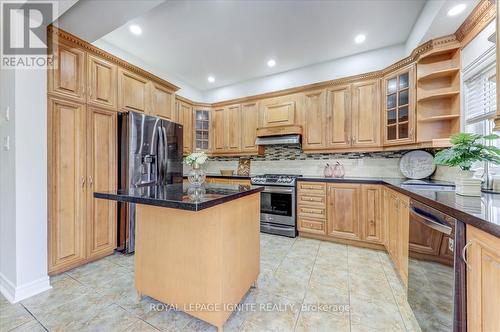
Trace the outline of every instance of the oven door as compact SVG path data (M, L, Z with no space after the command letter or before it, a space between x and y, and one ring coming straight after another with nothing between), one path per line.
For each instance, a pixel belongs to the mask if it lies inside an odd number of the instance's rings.
M261 193L261 222L265 222L284 225L295 226L295 213L294 209L295 201L295 192L293 187L266 186L264 190Z

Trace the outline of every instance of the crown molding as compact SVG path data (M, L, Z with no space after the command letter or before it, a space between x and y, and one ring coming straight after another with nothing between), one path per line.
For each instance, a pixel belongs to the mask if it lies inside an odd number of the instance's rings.
M457 40L461 42L463 47L469 43L480 31L496 17L496 7L495 0L482 0L474 9L457 30L455 33Z
M163 85L174 91L179 91L179 87L144 70L99 48L70 33L67 32L52 25L49 25L47 29L49 37L53 41L58 42L63 41L77 46L88 52L90 52L115 64L132 72L147 78L148 79L154 81Z

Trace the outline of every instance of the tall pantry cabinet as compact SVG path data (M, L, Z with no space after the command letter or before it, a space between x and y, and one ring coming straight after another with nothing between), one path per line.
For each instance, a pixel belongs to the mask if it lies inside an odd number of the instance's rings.
M70 269L86 262L112 253L116 246L116 202L101 200L93 198L94 191L104 191L117 189L117 65L86 52L75 45L61 41L50 45L56 66L48 71L48 119L49 193L48 238L49 273L54 274Z

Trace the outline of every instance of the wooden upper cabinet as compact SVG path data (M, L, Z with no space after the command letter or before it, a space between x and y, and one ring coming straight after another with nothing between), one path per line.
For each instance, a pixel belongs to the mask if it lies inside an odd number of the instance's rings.
M85 70L85 61L86 53L82 50L72 46L62 43L55 43L51 45L54 58L54 68L48 71L48 89L49 93L58 96L69 98L83 102L85 101L85 87L86 83Z
M382 186L378 185L362 185L361 188L362 202L361 206L362 214L361 224L362 228L362 234L363 240L375 243L384 244L384 238L385 226L381 211L383 203Z
M93 197L94 191L107 191L116 190L117 186L117 113L113 111L99 108L89 107L87 111L87 183L89 189L87 195L87 251L88 257L98 257L112 252L116 247L116 220L117 209L116 202L108 200L97 199Z
M325 111L326 105L326 97L325 99L326 92L322 90L306 93L304 94L303 109L303 126L304 134L302 144L302 149L307 150L322 149L326 148L326 141L327 137L326 132L326 115Z
M260 104L260 109L261 127L271 127L289 125L294 125L295 121L296 103L295 96L285 96L269 99L263 100Z
M467 251L467 260L469 268L467 270L467 331L500 331L500 239L494 236L467 224L466 233L467 242L471 244Z
M351 126L351 106L350 93L351 89L349 85L346 85L333 88L327 89L326 93L327 97L326 108L326 119L327 141L327 147L332 148L345 148L351 146L351 134L350 130Z
M415 100L416 96L415 81L415 64L390 74L385 77L382 81L382 103L383 123L382 127L384 140L384 145L394 145L411 144L415 142Z
M117 66L96 56L89 54L87 64L87 77L88 87L87 102L93 105L115 109L117 108Z
M233 105L229 106L225 109L226 115L227 133L228 131L227 140L227 152L240 152L241 146L241 111L240 105Z
M327 186L327 234L335 237L356 240L361 240L360 219L360 200L361 186L358 184L345 184L329 183Z
M179 123L183 125L183 153L188 154L192 152L193 148L193 111L192 106L182 101L177 101L177 119Z
M224 108L220 108L213 111L213 153L222 153L226 151L227 147L226 145L228 132L226 130L226 114Z
M142 112L149 113L149 89L148 80L145 78L121 68L118 69L118 92L119 108L126 111Z
M254 152L258 151L258 146L255 144L256 140L256 131L258 127L258 105L255 101L254 103L247 103L241 105L241 136L242 134L241 143L241 152Z
M379 94L380 96L379 80L372 80L352 84L352 145L358 147L373 147L380 146L380 111Z
M83 262L86 258L85 245L86 187L87 183L85 158L86 154L86 125L85 106L80 103L58 99L49 98L48 117L48 125L49 143L48 147L49 167L49 213L48 232L49 242L48 255L49 259L48 268L50 273L68 269Z
M150 89L151 87L151 114L162 118L171 121L175 121L175 93L171 90L155 82L151 82Z

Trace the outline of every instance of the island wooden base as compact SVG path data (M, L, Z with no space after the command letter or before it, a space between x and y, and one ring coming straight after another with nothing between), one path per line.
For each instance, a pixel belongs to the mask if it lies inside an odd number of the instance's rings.
M258 277L260 261L260 216L260 192L197 212L138 204L136 212L135 286L139 294L149 296L159 301L176 307L180 310L216 326L220 332L226 320Z

